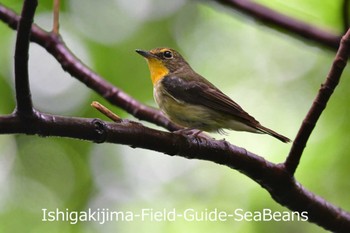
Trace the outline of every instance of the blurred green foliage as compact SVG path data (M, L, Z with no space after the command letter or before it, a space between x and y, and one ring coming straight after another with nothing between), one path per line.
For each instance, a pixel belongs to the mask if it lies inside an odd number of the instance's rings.
M296 135L298 129L330 67L335 53L326 49L279 32L211 2L144 0L122 1L64 0L62 4L61 21L61 31L63 38L74 53L100 75L143 103L153 105L152 88L145 61L134 52L135 48L148 49L161 46L172 47L179 50L194 68L235 100L265 125L292 138ZM143 207L159 210L176 208L180 212L188 209L233 211L238 208L250 211L260 211L266 207L277 212L287 210L273 201L268 193L248 178L233 170L203 161L192 161L176 157L170 157L151 151L107 144L98 145L88 142L59 138L45 138L21 135L2 135L0 142L0 232L183 232L311 232L325 232L321 228L306 222L187 222L183 220L158 222L143 221L98 223L93 221L74 224L67 222L42 222L42 209L79 210L107 208L111 210L139 212ZM349 115L349 69L347 68L340 83L311 137L296 174L297 179L308 189L346 210L350 208L349 192L350 185L346 178L349 174ZM90 101L97 100L107 105L125 118L134 118L117 108L111 106L99 96L65 73L50 55L36 45L31 44L30 65L32 91L35 107L42 111L71 116L105 118L90 107ZM327 0L321 2L314 0L273 1L259 0L274 9L336 33L341 33L341 1ZM0 91L1 95L0 114L10 114L15 107L13 87L13 57L15 32L0 22ZM226 139L236 145L241 146L274 162L283 162L290 148L270 137L245 133L230 132ZM48 30L51 26L51 1L41 1L34 22ZM22 0L1 0L3 4L20 13Z

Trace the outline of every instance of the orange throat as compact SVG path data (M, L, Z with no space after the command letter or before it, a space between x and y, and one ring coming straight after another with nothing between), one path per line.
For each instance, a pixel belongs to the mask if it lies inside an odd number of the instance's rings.
M153 85L154 85L165 76L169 73L169 71L164 65L161 61L160 61L156 59L151 58L147 59L147 60L151 76L151 78Z

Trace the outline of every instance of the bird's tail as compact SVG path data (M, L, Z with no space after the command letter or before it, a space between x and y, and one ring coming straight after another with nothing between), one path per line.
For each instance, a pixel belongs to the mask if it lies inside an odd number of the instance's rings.
M272 136L285 143L288 143L292 141L288 138L272 130L261 125L260 125L256 128L263 133L265 133Z

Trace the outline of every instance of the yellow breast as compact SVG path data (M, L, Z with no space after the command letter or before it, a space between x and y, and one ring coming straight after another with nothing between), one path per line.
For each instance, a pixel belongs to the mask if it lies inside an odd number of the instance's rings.
M147 59L147 60L150 72L153 85L154 85L161 79L169 73L169 71L164 65L161 61L160 61L156 59L151 58Z

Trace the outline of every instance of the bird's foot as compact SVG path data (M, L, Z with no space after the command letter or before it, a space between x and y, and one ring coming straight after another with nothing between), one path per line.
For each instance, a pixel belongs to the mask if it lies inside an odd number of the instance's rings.
M208 140L213 139L210 136L204 133L201 130L188 128L183 128L185 129L179 129L181 130L174 131L174 133L179 134L190 137L195 137L200 141L204 140Z

